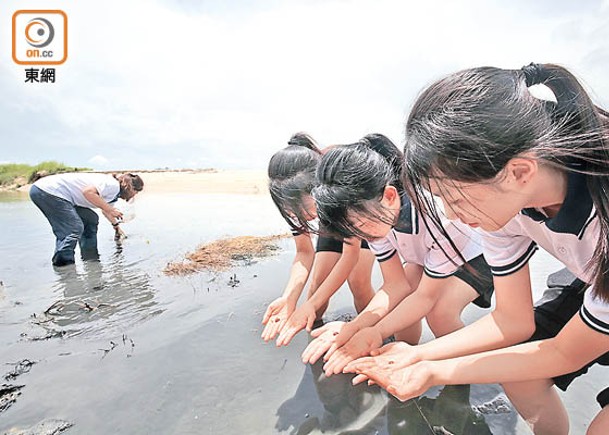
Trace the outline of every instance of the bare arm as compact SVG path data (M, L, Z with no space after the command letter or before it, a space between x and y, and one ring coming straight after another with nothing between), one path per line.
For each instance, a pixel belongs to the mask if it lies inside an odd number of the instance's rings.
M308 279L315 257L315 253L311 239L308 234L294 236L296 247L296 254L290 270L290 275L282 296L288 299L295 304L296 304Z
M533 334L535 327L529 268L528 263L520 270L508 276L502 277L494 277L494 281L496 300L496 307L493 312L473 323L452 333L418 346L417 351L420 359L433 360L444 359L508 346L526 340Z
M368 305L356 318L351 321L359 329L374 325L378 322L397 306L400 302L414 291L407 279L400 259L398 255L394 255L392 258L380 263L383 280L382 286L376 293Z
M358 372L366 375L401 400L417 397L433 385L453 384L519 382L540 379L546 379L575 371L609 351L609 335L603 334L587 327L577 313L555 338L527 343L509 347L451 359L436 361L425 361L394 371L370 367Z
M360 239L352 238L347 240L343 244L343 251L340 258L329 274L318 287L309 300L313 307L318 310L325 305L336 292L345 282L358 261L361 247Z
M609 351L609 335L603 334L592 329L583 322L579 314L575 314L555 338L531 342L505 348L457 358L451 360L435 361L431 367L433 368L434 381L443 384L512 382L549 378L572 372L579 369L603 354Z
M446 279L439 279L431 278L427 275L423 275L416 290L404 299L388 314L381 319L375 326L381 335L383 339L416 323L426 316L431 310L437 301L443 288L446 284Z
M307 281L314 260L315 254L309 234L302 234L294 237L296 248L296 253L290 271L290 277L282 295L270 303L265 312L262 322L265 326L261 336L266 341L272 340L279 332L296 307L297 302Z
M494 311L468 326L424 344L416 346L409 346L403 343L392 343L371 352L372 357L364 358L354 361L344 369L348 372L380 371L395 372L423 360L442 360L509 346L526 340L533 334L535 326L528 265L525 265L522 269L508 276L494 278L496 301L496 307Z
M90 185L83 188L82 191L84 198L96 207L101 209L105 217L113 224L118 223L122 217L122 213L104 200L99 193L96 187L92 185Z

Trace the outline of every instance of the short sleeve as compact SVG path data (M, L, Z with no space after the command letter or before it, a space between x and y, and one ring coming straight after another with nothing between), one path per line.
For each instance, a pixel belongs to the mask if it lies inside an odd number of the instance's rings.
M395 247L388 238L384 238L377 241L372 242L368 242L369 247L371 251L376 257L379 262L383 262L388 260L394 256L397 252Z
M114 177L110 176L106 176L97 183L96 188L101 197L107 202L111 202L117 199L120 191L120 185L118 181Z
M433 236L431 246L424 260L424 270L427 275L433 278L444 278L450 276L463 264L463 260L468 261L481 255L482 251L481 237L479 233L468 226L457 221L451 221L444 219L442 222L444 229L450 238L450 242L435 226L430 226ZM453 249L453 243L457 250Z
M592 286L586 290L584 297L584 301L580 311L580 316L584 322L591 328L604 334L609 334L609 304L596 297L592 293Z
M505 228L495 232L482 232L483 236L483 248L484 256L491 269L493 276L506 276L514 273L526 265L537 249L537 245L529 236L518 234L512 234Z

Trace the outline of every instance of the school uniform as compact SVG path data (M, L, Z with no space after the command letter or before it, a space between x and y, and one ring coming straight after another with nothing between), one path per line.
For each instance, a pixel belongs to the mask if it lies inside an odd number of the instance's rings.
M592 257L600 236L599 219L588 190L586 176L572 171L568 175L567 193L558 213L551 219L540 209L525 209L500 230L493 232L483 232L484 254L494 276L507 276L517 271L525 265L539 246L562 262L574 275L577 279L566 285L570 291L553 302L547 301L536 307L536 330L535 339L548 338L556 335L571 317L577 313L585 324L596 331L605 334L609 334L609 304L593 296L588 284L592 282L594 270L589 263ZM564 391L574 378L586 372L591 365L597 362L604 365L609 365L609 353L576 372L558 377L554 379L557 386ZM603 406L609 403L609 388L598 397L599 403Z
M489 308L493 291L492 279L489 268L482 255L482 246L480 234L468 226L456 221L443 220L442 224L461 256L454 250L449 241L432 222L428 220L427 224L406 195L401 195L401 206L396 224L384 238L369 242L370 248L380 263L388 260L396 255L400 256L402 262L417 264L424 267L424 273L432 278L446 278L454 275L474 288L479 296L474 302L478 307ZM468 263L469 267L463 266L463 259Z
M76 245L79 244L84 259L97 258L97 233L99 217L92 209L97 207L89 202L82 193L82 189L90 185L95 186L99 194L106 202L111 203L118 199L120 191L120 182L110 174L78 173L66 173L48 176L40 179L33 184L30 190L30 197L34 203L42 212L49 222L56 237L55 251L52 260L53 265L60 266L74 263L74 253Z

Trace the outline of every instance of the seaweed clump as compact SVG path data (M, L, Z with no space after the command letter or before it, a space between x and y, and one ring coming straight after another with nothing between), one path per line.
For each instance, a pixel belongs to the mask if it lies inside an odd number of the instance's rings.
M215 271L221 271L226 270L236 265L241 262L247 264L258 258L266 257L275 253L280 249L277 244L280 239L289 237L289 234L274 235L258 237L254 236L242 236L217 240L203 245L197 248L194 252L188 253L183 261L168 263L164 270L164 274L172 276L178 275L182 276L204 270Z

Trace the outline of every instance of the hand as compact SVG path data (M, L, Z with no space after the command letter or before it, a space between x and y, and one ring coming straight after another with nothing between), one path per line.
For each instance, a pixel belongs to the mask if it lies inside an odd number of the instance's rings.
M357 374L365 376L386 390L401 401L405 401L412 398L420 396L431 387L435 385L433 373L433 361L422 361L406 367L399 368L376 365L372 362L378 357L363 358L369 362L365 364L361 363L357 365Z
M378 329L372 327L368 327L362 329L356 333L341 347L333 353L324 366L326 376L341 373L347 364L357 358L368 355L371 350L379 348L382 344L382 336Z
M341 347L352 337L361 329L354 321L352 321L345 324L341 329L334 339L334 341L327 352L324 356L324 361L328 361L332 355L337 349Z
M289 303L287 298L282 296L270 303L263 317L263 321L262 322L265 327L261 335L262 339L267 342L274 339L294 310L294 304Z
M123 218L123 213L119 210L111 206L106 210L102 210L102 212L107 219L113 224L122 220Z
M367 358L361 358L351 362L344 368L343 372L362 373L364 369L371 366L380 367L387 370L392 369L394 370L407 367L422 360L417 351L418 347L410 345L404 342L393 342L384 346L379 349L375 349L370 352L371 357ZM351 381L355 385L369 379L363 374L359 374Z
M281 331L276 343L277 346L287 346L296 334L303 329L307 329L307 332L311 332L312 327L316 319L316 310L314 306L310 301L307 301L296 309L281 329Z
M303 363L315 364L322 355L328 351L328 350L334 342L335 338L346 323L341 321L335 321L326 324L321 327L316 329L311 332L311 336L314 337L302 354L302 359Z

